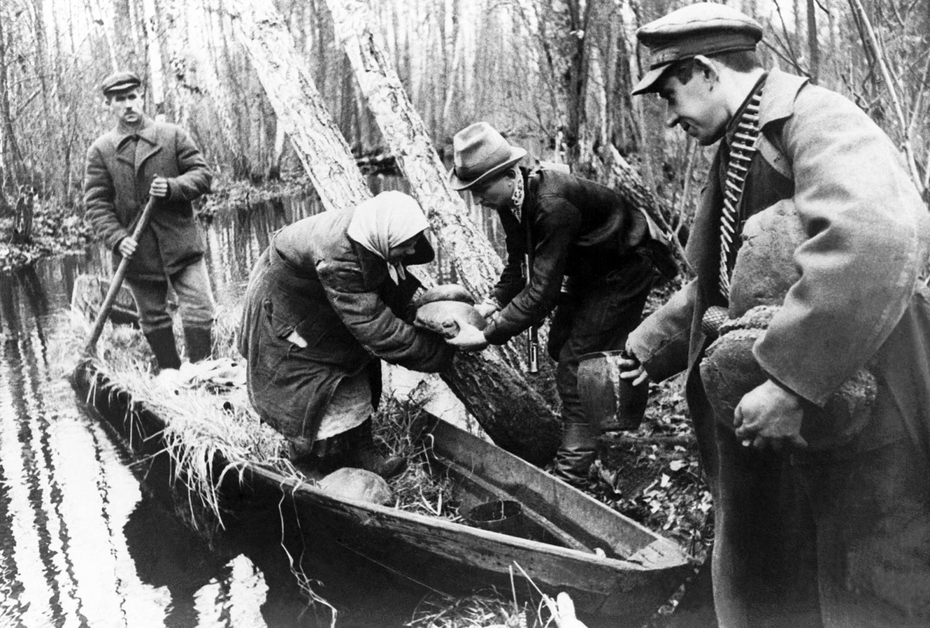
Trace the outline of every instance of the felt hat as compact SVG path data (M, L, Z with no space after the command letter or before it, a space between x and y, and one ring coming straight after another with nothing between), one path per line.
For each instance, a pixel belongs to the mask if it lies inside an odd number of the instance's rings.
M640 28L636 34L639 41L650 52L650 68L634 88L633 95L655 91L659 88L656 84L674 62L700 55L709 56L722 53L743 50L753 50L762 37L763 29L759 23L737 10L722 4L703 2L690 5L677 10Z
M505 170L523 158L528 153L525 149L510 145L499 132L486 122L478 122L467 127L456 134L453 139L454 167L449 173L450 185L455 190L464 190Z
M101 89L105 97L106 96L141 86L141 81L138 75L130 71L122 70L113 73L106 77L101 84Z

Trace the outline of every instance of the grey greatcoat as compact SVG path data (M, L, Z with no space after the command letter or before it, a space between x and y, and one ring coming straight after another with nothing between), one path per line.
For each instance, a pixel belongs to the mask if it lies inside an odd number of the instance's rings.
M386 263L346 235L354 209L331 211L300 220L277 233L251 273L240 329L239 351L247 360L249 397L263 419L286 436L314 440L324 412L341 379L358 374L378 359L423 372L438 372L450 365L454 350L438 334L414 327L404 319L410 317L407 309L419 283L409 272L396 286L389 276ZM427 239L421 237L417 251L405 261L409 263L426 263L434 257ZM286 339L295 330L309 346L301 348Z
M118 265L120 258L117 248L122 240L130 235L148 199L148 191L155 175L168 179L170 197L160 200L152 216L150 226L141 236L126 275L138 279L160 280L203 258L204 247L191 202L210 190L212 175L202 155L184 130L173 124L155 121L145 116L140 129L132 130L119 125L96 140L88 150L85 177L86 218L97 236L114 252L114 263ZM131 141L134 133L139 136L136 142Z
M630 345L654 381L687 369L686 392L705 467L715 494L716 534L714 557L715 599L721 626L801 625L862 626L919 624L930 616L930 493L926 460L926 426L930 413L930 370L927 365L930 312L927 291L916 278L927 261L930 220L898 152L885 134L848 99L774 69L764 84L760 114L763 135L748 177L741 210L743 218L778 203L794 205L808 237L793 256L802 277L792 286L779 313L754 348L755 359L771 377L813 404L820 405L856 370L867 364L880 383L872 418L850 439L842 429L819 450L788 456L741 448L730 430L716 427L697 368L710 341L701 330L702 315L710 305L727 305L718 290L719 224L722 203L720 150L696 215L687 253L698 276L630 335ZM813 569L814 591L804 589Z

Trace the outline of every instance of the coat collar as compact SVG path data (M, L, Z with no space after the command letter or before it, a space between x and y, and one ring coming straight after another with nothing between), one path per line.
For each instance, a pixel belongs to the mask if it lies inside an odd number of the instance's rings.
M719 145L707 178L708 182L701 201L702 205L695 217L687 247L688 259L697 272L702 290L709 304L725 305L717 287L718 270L716 254L708 256L707 251L718 251L719 229L719 220L723 199L719 174L722 166ZM767 77L760 105L760 126L764 127L768 124L789 118L794 114L794 105L798 93L808 81L808 79L783 72L777 69L771 69Z
M113 131L113 138L116 151L117 159L131 165L137 170L141 167L145 160L160 150L157 139L157 129L152 119L147 116L143 116L141 124L137 127L128 127L119 122ZM132 137L137 137L139 141L134 147L132 142L126 141Z
M769 72L764 89L759 114L761 128L773 122L791 117L793 113L796 96L803 86L809 82L808 78L786 73L774 67Z
M118 149L128 138L135 136L146 141L152 145L156 145L156 132L155 125L152 119L147 116L143 115L141 122L138 126L130 127L119 121L113 131L113 138Z

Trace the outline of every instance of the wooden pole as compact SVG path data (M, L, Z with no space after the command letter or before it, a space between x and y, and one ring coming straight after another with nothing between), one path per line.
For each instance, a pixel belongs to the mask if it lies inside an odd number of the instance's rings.
M89 338L82 355L86 357L91 356L95 351L97 342L102 332L103 327L116 299L132 258L129 256L122 259L111 281L109 289L99 311ZM156 197L150 197L132 234L133 239L138 241L142 234L149 224L153 210L157 203Z

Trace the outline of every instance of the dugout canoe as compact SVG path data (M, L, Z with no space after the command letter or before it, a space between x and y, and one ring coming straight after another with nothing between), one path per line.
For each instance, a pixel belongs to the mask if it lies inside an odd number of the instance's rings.
M409 579L456 596L493 586L509 595L514 580L523 580L518 564L541 590L552 597L562 590L570 594L580 615L593 625L641 625L665 603L691 571L688 556L674 543L509 453L435 417L428 415L419 428L432 446L431 463L453 480L462 511L474 505L500 499L521 504L518 528L511 534L327 494L311 482L290 479L261 463L238 465L234 473L221 474L227 462L214 460L221 498L234 503L252 499L272 504L284 503L294 513L301 530L314 531L324 528L338 543L367 559ZM160 417L148 407L132 400L123 388L85 361L76 368L70 381L77 394L116 432L121 445L131 453L150 456L165 455L160 435L168 417Z

